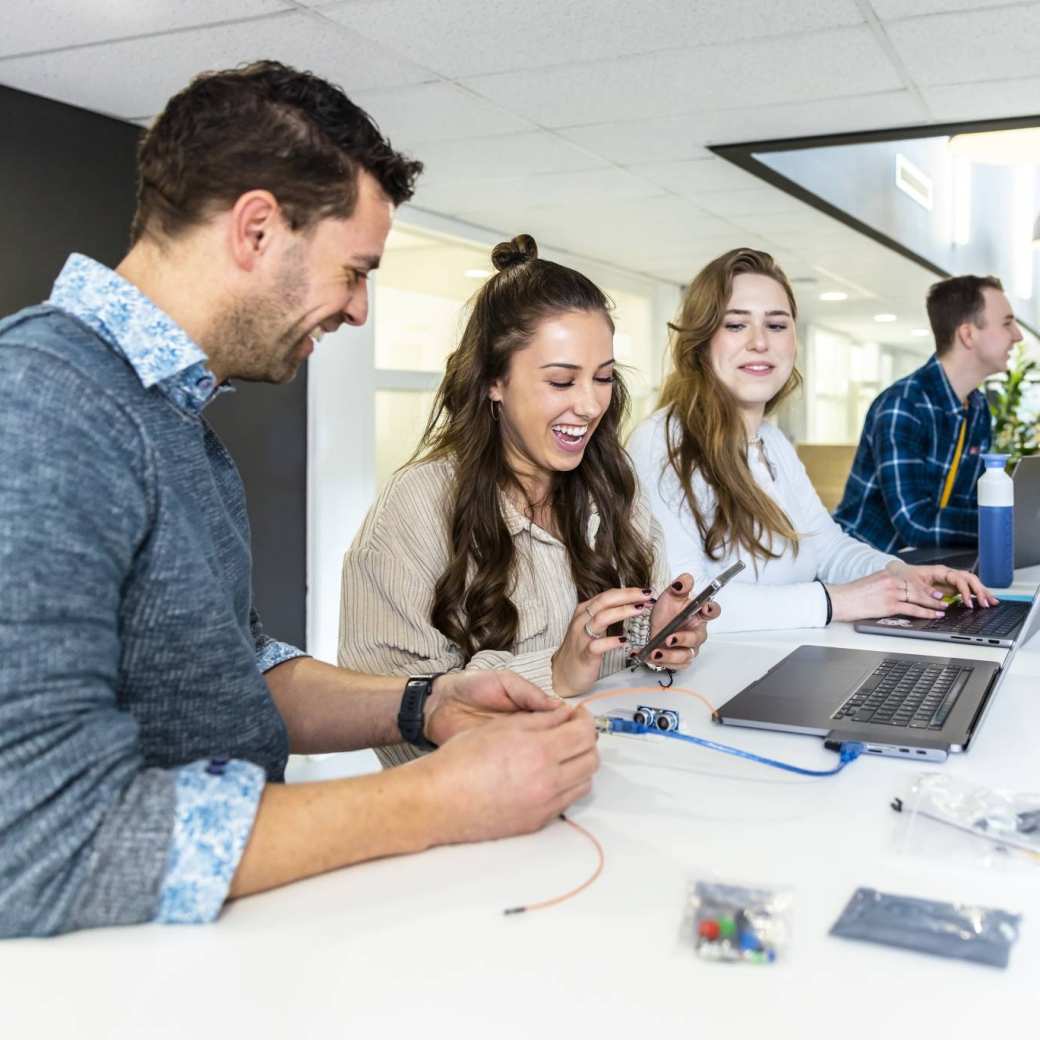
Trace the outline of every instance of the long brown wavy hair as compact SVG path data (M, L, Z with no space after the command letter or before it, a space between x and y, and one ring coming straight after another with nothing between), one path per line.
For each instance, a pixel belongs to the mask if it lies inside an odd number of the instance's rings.
M492 383L507 376L512 355L526 346L544 320L572 311L601 313L613 330L609 299L587 277L567 267L538 258L535 239L523 234L494 248L491 259L497 271L476 294L458 347L449 357L425 432L410 463L449 459L455 466L454 488L446 508L451 543L449 563L436 584L431 619L436 628L460 648L466 660L483 649L511 650L516 640L519 614L511 598L516 576L516 553L500 504L500 492L508 488L524 491L506 459L501 429L492 416L489 394ZM652 549L632 524L637 482L618 435L628 408L628 393L616 371L611 400L574 471L554 473L549 501L560 538L566 548L579 600L614 587L648 587L652 573ZM594 508L600 516L593 545L588 541L588 524Z
M776 546L776 539L786 540L797 554L799 537L787 515L753 478L747 462L747 434L735 398L713 371L709 343L724 321L736 274L752 273L771 277L782 287L788 299L793 320L797 317L796 300L786 275L768 253L741 247L718 257L701 270L685 291L677 321L670 324L672 369L663 386L658 407L666 409L665 424L669 465L674 469L702 539L706 556L717 561L727 550L744 549L755 559L779 558L784 548ZM715 511L707 517L698 506L691 482L696 469L715 494ZM801 375L794 368L787 382L766 404L767 415L801 385Z

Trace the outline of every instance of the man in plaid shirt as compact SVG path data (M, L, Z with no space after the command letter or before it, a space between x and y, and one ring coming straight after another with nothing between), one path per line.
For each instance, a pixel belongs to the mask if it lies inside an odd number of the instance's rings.
M1006 370L1011 349L1022 337L999 279L966 275L939 281L928 291L927 310L937 349L925 365L882 392L870 407L845 491L834 517L846 532L883 551L894 552L906 547L973 546L977 543L976 483L982 467L981 455L990 447L991 415L984 395L979 389L988 376Z

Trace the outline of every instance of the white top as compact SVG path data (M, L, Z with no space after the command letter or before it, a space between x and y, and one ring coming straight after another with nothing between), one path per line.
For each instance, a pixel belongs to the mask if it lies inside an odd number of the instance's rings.
M675 573L690 572L699 586L742 558L747 567L716 597L723 614L711 624L713 632L819 627L826 623L826 597L816 579L843 584L882 570L893 558L844 533L826 511L791 443L771 422L763 422L758 430L763 450L749 445L748 464L755 480L781 507L801 537L797 555L788 547L777 559L755 560L725 549L721 560L708 559L694 518L683 497L678 477L668 464L663 411L655 412L635 430L627 446L651 509L664 529L667 556ZM701 511L709 519L714 509L714 493L697 472L691 482Z

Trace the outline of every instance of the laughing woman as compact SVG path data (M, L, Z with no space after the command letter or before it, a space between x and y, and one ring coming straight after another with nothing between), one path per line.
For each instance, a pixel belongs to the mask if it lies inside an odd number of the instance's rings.
M937 618L944 611L942 585L952 587L985 607L995 602L974 576L942 566L912 567L843 533L825 510L790 442L767 417L798 385L795 299L787 278L768 253L738 248L709 263L688 286L673 333L672 370L662 390L660 409L635 431L628 447L650 506L664 528L670 561L703 582L741 558L749 565L718 597L724 609L719 626L730 631L824 626L832 620L857 620L897 613L922 618Z
M581 694L601 675L621 670L638 631L656 631L685 604L693 582L686 574L670 585L660 531L637 494L636 480L618 437L628 398L614 366L612 317L606 295L578 271L538 258L533 238L522 236L496 247L491 258L497 272L477 294L458 349L450 356L428 426L414 458L387 484L344 559L339 664L353 669L405 675L459 668L511 669L560 697ZM719 613L714 605L653 656L655 666L686 667L705 638L704 621ZM383 765L395 765L416 755L411 745L378 750Z

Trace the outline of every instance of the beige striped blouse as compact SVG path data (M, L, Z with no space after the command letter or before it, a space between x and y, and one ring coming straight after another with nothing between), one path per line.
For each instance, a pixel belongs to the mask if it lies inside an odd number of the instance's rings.
M391 479L368 514L343 563L338 662L341 666L367 673L402 675L449 671L463 666L462 654L430 621L435 585L448 563L449 543L448 513L454 466L446 460L408 466ZM578 602L565 545L521 514L503 494L500 499L505 521L516 545L516 581L512 599L518 613L517 639L513 652L483 650L469 660L467 669L510 669L552 694L552 657L563 639ZM654 551L653 584L657 593L670 581L661 530L640 497L633 512L636 529L651 541ZM376 749L383 765L401 764L419 754L410 744ZM619 649L605 656L600 675L607 675L624 668L625 653ZM594 537L600 518L591 516L589 538Z

